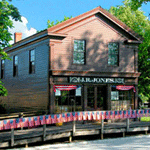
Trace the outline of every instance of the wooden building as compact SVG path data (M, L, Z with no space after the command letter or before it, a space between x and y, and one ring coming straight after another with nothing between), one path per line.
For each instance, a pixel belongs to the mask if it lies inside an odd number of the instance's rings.
M138 46L141 42L140 37L132 30L101 7L98 7L92 10L54 26L22 40L21 39L21 33L16 33L15 44L11 47L5 49L12 60L1 60L1 77L8 91L8 96L2 98L2 103L8 112L33 111L49 110L51 113L55 113L56 108L64 112L71 111L72 102L75 101L76 110L119 110L132 108L136 109L138 105L138 91L137 87L138 83L138 78L140 74L138 71Z

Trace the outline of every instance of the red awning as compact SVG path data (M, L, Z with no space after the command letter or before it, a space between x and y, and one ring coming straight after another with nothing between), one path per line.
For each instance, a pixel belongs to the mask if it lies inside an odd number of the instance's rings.
M56 92L56 88L57 89L61 91L67 91L77 89L77 85L54 85L54 92Z
M119 85L115 87L117 88L115 89L120 90L129 90L133 89L134 92L136 92L135 87L133 86L120 85Z

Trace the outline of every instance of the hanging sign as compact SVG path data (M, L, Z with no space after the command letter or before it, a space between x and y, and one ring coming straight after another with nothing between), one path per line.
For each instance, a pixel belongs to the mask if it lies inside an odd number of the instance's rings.
M110 83L118 83L121 84L119 83L124 84L124 78L105 78L91 77L69 77L69 82L72 83L105 83L109 84Z

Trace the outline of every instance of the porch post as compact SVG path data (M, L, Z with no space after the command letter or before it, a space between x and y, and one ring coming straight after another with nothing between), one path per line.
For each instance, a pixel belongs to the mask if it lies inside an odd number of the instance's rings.
M109 83L107 86L107 93L106 106L106 110L111 110L111 85Z
M97 107L97 86L94 86L94 108L96 111Z
M53 78L54 77L50 76L50 107L49 105L50 111L49 109L50 113L54 113L55 101L54 91L53 86L54 85L53 80Z
M136 92L134 94L134 101L135 99L134 104L134 109L138 109L138 86L136 84L135 87Z
M83 110L86 111L87 109L87 86L85 85L83 85Z

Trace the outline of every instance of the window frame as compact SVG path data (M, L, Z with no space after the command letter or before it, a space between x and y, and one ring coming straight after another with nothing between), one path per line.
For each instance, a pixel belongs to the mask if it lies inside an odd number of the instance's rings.
M3 58L1 61L1 79L4 79L5 74L5 60ZM2 63L3 61L4 63Z
M35 74L35 49L29 50L29 74ZM32 52L34 52L34 55L32 55ZM34 57L32 58L32 56ZM34 65L33 65L34 62ZM34 59L33 58L34 58ZM33 59L33 60L32 60Z
M108 45L108 61L107 62L108 66L119 66L119 51L120 47L119 42L109 42ZM117 54L113 53L112 54L109 50L109 44L113 44L111 43L116 43L118 46L117 50ZM112 64L112 61L109 65L109 57L111 57L111 59L116 57L117 59L117 63L113 62Z
M74 39L73 42L73 52L72 56L73 60L72 58L72 64L75 65L85 65L86 63L86 40L82 39ZM79 62L81 63L74 62L74 53L83 53L84 61L83 63ZM77 42L82 41L84 42L84 47L83 52L79 50L76 50L76 52L74 46L75 48L75 41L79 41ZM81 61L81 60L80 59L80 61Z
M14 77L18 76L18 66L19 60L18 59L18 55L14 55L16 56L13 56L13 75ZM16 62L16 57L17 59L17 65Z
M111 91L111 110L127 110L132 107L132 100L134 95L133 94L132 90L120 90L114 89L112 86ZM116 99L112 99L112 92L118 92L118 95L115 96L117 96Z

